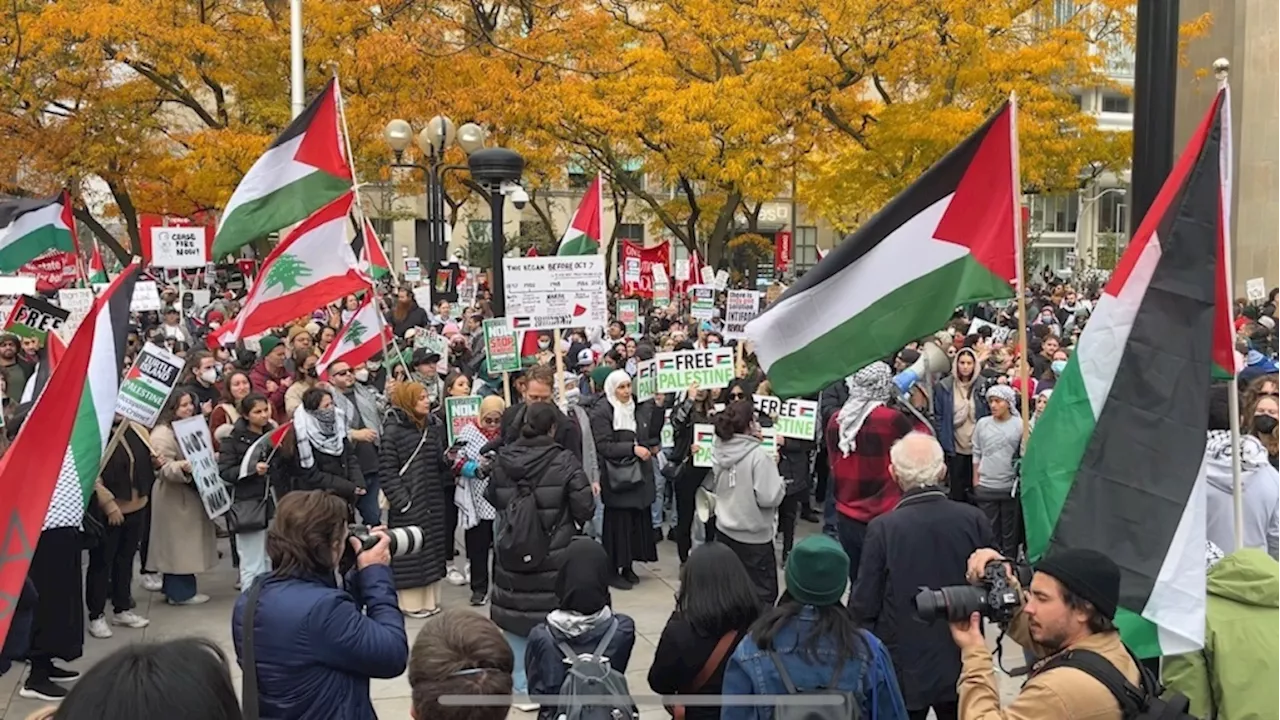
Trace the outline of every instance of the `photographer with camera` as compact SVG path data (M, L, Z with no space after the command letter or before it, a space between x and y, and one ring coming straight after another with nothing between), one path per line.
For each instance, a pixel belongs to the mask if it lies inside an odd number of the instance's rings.
M409 647L403 619L397 605L391 569L392 539L380 528L363 537L353 537L347 523L348 507L341 498L320 490L290 492L281 500L267 536L267 552L274 570L237 599L232 616L233 643L244 673L243 696L246 710L256 704L259 716L279 720L331 718L347 720L374 720L376 716L370 697L369 678L395 678L405 671ZM354 553L354 569L346 575L345 588L335 583L335 571L347 552Z
M1091 718L1119 720L1126 716L1117 699L1100 677L1146 688L1137 692L1149 695L1155 680L1146 676L1122 642L1113 622L1120 596L1120 569L1110 557L1091 549L1066 549L1050 555L1036 565L1028 591L1023 593L1009 561L992 548L976 550L968 560L966 578L982 590L962 586L922 592L916 603L922 617L944 617L950 622L953 639L962 652L962 672L959 686L960 716L968 720L1039 718ZM1005 625L1011 638L1038 658L1025 685L1012 704L1002 710L991 658L980 622L983 616Z

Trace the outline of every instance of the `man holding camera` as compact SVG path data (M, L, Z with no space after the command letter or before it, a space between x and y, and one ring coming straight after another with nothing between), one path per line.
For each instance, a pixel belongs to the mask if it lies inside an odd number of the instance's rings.
M968 720L1067 718L1122 719L1121 706L1105 685L1081 668L1059 664L1088 650L1111 664L1132 685L1142 684L1139 666L1122 643L1113 621L1119 600L1120 570L1113 560L1100 552L1084 549L1062 550L1047 557L1037 565L1028 592L1022 593L1008 561L995 550L986 547L970 555L966 577L973 585L982 582L990 562L1004 563L1009 586L1021 599L1021 604L1013 613L1007 629L1010 638L1039 657L1031 671L1030 677L1013 703L1002 710L990 655L977 611L965 620L951 623L952 638L962 651L962 670L959 688L960 716Z

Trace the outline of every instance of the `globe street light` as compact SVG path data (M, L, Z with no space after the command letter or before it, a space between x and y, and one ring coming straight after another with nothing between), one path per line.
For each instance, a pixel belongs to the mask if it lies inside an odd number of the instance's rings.
M491 252L492 273L491 294L494 317L505 317L505 304L503 278L504 235L503 230L503 214L505 195L509 192L523 192L518 183L522 175L525 163L521 155L511 150L503 148L479 149L468 156L468 165L473 179L488 189L490 202L492 247Z

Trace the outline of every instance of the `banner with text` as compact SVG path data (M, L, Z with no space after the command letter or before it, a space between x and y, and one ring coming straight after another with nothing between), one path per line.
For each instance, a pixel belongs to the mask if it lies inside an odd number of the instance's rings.
M657 393L656 360L638 360L637 365L637 371L633 385L636 403L644 402L653 398Z
M655 357L657 368L657 393L681 392L687 390L691 383L697 382L700 389L706 390L726 388L734 378L734 349L726 347L707 350L695 350L659 353Z
M757 291L743 290L731 290L727 292L725 312L724 339L745 339L745 326L759 314L761 294Z
M466 426L475 424L478 420L481 398L477 396L467 396L463 397L445 397L445 405L447 442L451 446L456 442L461 432Z
M619 299L617 302L617 320L623 323L625 327L625 332L629 335L636 335L640 332L639 309L639 301L635 299Z
M776 397L756 394L753 398L756 410L761 414L773 418L774 422L773 428L777 435L788 438L813 441L817 436L818 402L809 400L795 399L784 401Z
M516 334L509 326L506 318L492 318L483 320L483 328L486 356L485 360L486 374L493 377L505 372L514 372L520 369L519 349L517 345Z
M207 422L201 414L190 418L175 420L171 425L184 458L190 463L194 483L199 493L207 515L211 519L215 519L229 510L232 500L226 485L221 479Z
M690 289L691 305L690 314L693 318L701 320L709 320L714 317L715 305L715 287L708 285L692 285Z
M135 421L149 428L154 427L160 413L177 383L185 363L183 359L163 348L147 342L138 354L133 365L126 373L117 397L116 413L127 419Z
M545 330L592 326L603 327L608 324L608 301L604 257L598 255L509 258L503 260L506 314L514 330Z
M661 265L664 272L670 265L670 242L665 242L652 247L645 247L642 242L623 240L621 254L623 274L622 295L652 299L654 295L654 265Z

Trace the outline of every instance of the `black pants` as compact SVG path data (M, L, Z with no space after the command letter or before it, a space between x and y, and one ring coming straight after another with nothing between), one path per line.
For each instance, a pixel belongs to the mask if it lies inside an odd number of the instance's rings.
M448 550L447 561L451 562L452 558L457 557L456 537L456 533L458 522L458 511L457 507L452 500L452 494L449 492L445 506L446 512L446 521L447 543Z
M820 447L816 455L814 466L814 471L815 485L814 492L815 498L820 505L825 501L829 485L830 469L824 442L820 442Z
M134 553L138 550L144 525L143 513L139 511L125 515L123 523L117 527L106 524L103 539L88 551L89 560L85 581L86 603L90 620L100 618L104 615L106 600L110 597L113 609L117 613L133 609L135 605L131 593L131 585Z
M480 520L475 527L465 530L464 535L467 557L470 564L470 570L471 576L470 587L473 593L482 594L488 594L490 581L489 572L489 557L493 539L493 520Z
M988 517L1001 554L1009 558L1016 558L1021 538L1021 510L1018 498L1009 496L1005 491L1003 497L995 498L979 493L976 497L976 504Z
M954 701L949 703L936 704L931 707L935 713L936 720L957 720L958 716L958 702ZM917 710L908 710L907 713L909 720L927 720L930 707Z
M785 496L779 508L779 527L782 537L782 555L784 562L790 553L794 543L795 526L800 512L802 501L807 500L807 493L796 493Z
M743 564L754 586L757 595L764 607L773 607L778 597L777 566L772 542L756 544L738 542L720 533L716 540L730 548Z
M152 508L150 503L139 512L142 516L142 527L139 551L140 571L143 573L154 573L155 571L148 567L149 539L151 524L151 516Z
M949 486L949 498L959 502L972 502L970 498L972 490L973 478L973 462L972 455L950 454L946 456L946 462Z
M702 479L702 475L689 472L688 468L683 468L672 484L674 485L677 522L675 526L675 534L678 556L682 564L687 559L692 546L692 525L696 516L695 501L696 493Z
M851 584L856 581L860 563L860 557L867 530L867 524L850 518L837 511L836 527L838 540L849 557L849 580Z

